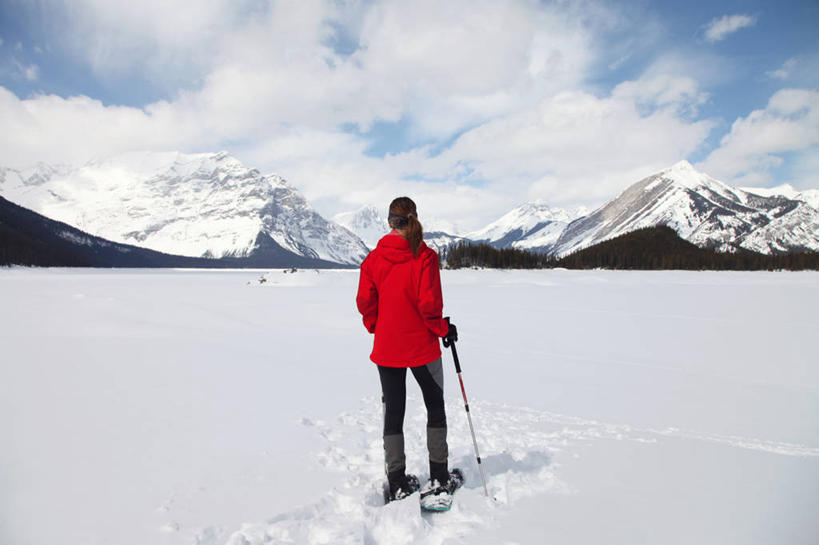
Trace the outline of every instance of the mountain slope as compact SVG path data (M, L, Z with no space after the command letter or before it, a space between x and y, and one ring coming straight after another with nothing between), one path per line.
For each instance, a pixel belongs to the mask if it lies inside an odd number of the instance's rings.
M558 259L545 253L513 248L499 249L485 243L470 243L458 244L447 249L444 255L447 269L476 268L505 269L532 269L555 268L581 269L682 270L819 270L819 252L793 252L768 255L743 249L733 252L719 252L711 248L703 248L681 238L670 226L655 226L638 229L598 243Z
M182 267L187 268L294 267L326 268L338 265L327 261L306 258L284 249L271 240L260 240L259 245L265 247L265 251L249 257L212 259L171 255L131 245L120 244L91 235L64 223L52 220L0 197L0 265L99 267Z
M819 230L813 228L817 211L803 202L780 196L767 197L753 194L731 187L695 170L688 162L683 161L666 170L635 183L613 200L592 213L569 224L553 246L552 253L564 256L577 250L640 228L664 225L671 227L683 238L701 247L715 248L719 251L732 251L743 248L765 253L799 250L819 250ZM807 220L808 226L797 232L792 231L794 225Z
M736 242L739 247L749 250L766 254L799 251L818 251L816 242L819 235L819 214L816 209L800 201L798 206L780 215L776 216L766 225L738 238Z
M467 234L466 238L476 242L485 242L497 248L514 247L514 248L547 251L553 246L569 222L587 213L586 208L579 208L572 210L553 208L541 203L534 202L525 204L512 210L497 220L491 223L484 228Z
M138 152L89 163L79 168L45 165L22 171L0 169L0 195L46 216L69 224L94 235L163 252L188 256L215 257L258 257L277 247L309 259L319 259L344 264L357 264L366 254L366 247L352 232L321 217L298 192L277 175L263 175L257 170L247 168L227 153L195 154Z
M369 249L375 248L377 242L390 230L385 216L380 213L377 207L370 205L365 205L357 210L338 214L331 218L334 222L344 227L358 236Z
M465 238L457 235L453 235L442 231L430 231L428 232L424 231L424 241L428 246L436 251L440 255L443 250L451 245L451 244L466 240Z
M338 214L332 218L334 222L346 228L355 234L372 250L381 238L389 232L387 217L380 212L378 208L372 205L365 205L357 210ZM446 230L453 228L452 224L432 218L423 217L421 221L424 231L424 240L428 246L439 252L450 244L464 239Z
M816 209L819 209L819 190L815 189L807 190L801 192L789 184L783 184L783 185L771 188L742 187L741 189L746 192L765 197L780 196L793 200L799 200L804 202Z
M648 270L763 270L782 269L793 270L819 270L819 253L792 253L785 255L766 255L745 250L730 253L716 251L712 248L703 248L681 238L670 226L655 226L640 229L609 239L566 256L556 262L555 266L573 269L590 269L594 268Z

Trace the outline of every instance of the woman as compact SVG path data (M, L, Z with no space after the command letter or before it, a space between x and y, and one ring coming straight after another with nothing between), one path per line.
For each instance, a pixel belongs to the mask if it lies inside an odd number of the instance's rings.
M442 317L442 299L438 255L423 242L423 229L418 219L415 203L407 197L399 197L391 202L388 221L392 231L383 237L361 264L357 304L367 330L374 335L374 346L370 358L377 365L385 404L384 431L384 445L389 487L389 500L401 499L419 489L418 478L405 474L403 423L406 401L406 372L408 367L421 388L427 412L427 442L429 454L430 481L422 493L422 499L429 496L445 499L461 484L463 478L459 470L448 471L447 431L443 392L443 373L439 337L457 341L457 328Z

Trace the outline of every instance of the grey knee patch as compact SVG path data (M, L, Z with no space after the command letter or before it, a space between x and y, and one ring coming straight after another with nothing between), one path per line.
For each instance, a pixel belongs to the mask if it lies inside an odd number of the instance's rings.
M387 472L392 473L398 471L404 472L405 468L404 438L403 434L384 435L385 462L387 466Z
M446 463L448 458L447 433L447 427L437 428L427 427L427 443L429 454L429 459L431 462Z
M438 357L438 359L426 365L435 382L443 393L444 387L444 376L443 372L442 359Z

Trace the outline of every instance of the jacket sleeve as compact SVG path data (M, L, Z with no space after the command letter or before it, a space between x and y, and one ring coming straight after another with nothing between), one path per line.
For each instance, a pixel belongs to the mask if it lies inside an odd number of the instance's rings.
M438 336L443 338L448 332L448 325L442 317L443 305L438 256L434 251L430 251L424 258L421 268L418 297L418 310L427 328Z
M356 299L357 307L362 316L363 322L368 332L374 333L377 320L378 310L378 293L370 272L366 257L361 266L360 271L359 285Z

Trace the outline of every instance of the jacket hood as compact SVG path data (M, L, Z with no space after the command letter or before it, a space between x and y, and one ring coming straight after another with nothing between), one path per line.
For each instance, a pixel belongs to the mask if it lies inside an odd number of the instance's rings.
M404 263L414 258L410 247L409 241L402 236L393 234L387 234L380 239L376 247L377 252L390 262L395 264ZM427 247L422 240L419 250L419 257Z

